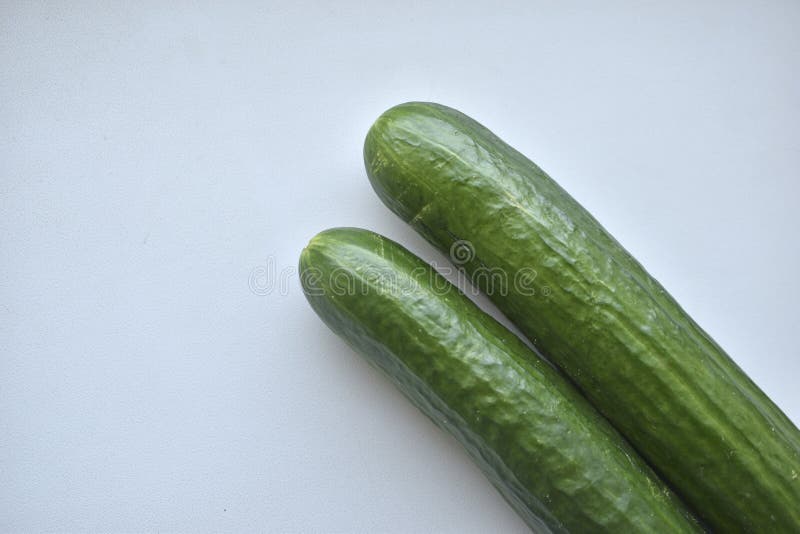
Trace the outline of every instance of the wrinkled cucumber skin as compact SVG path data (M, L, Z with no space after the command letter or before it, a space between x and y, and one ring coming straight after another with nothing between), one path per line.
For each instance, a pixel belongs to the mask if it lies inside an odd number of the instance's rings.
M621 437L556 370L548 365L503 326L482 311L427 264L393 241L365 230L343 228L325 231L314 237L300 256L301 279L309 303L326 324L372 364L383 370L401 391L437 425L454 436L514 509L536 532L568 532L655 533L700 531L693 517Z
M550 361L563 370L591 401L710 526L720 532L800 532L800 431L618 242L592 216L541 169L474 120L453 109L430 103L406 103L386 111L369 130L363 152L371 184L384 203L445 253L456 240L467 240L475 258L463 266L469 274L488 267L512 274L522 268L535 271L536 295L524 294L510 285L506 294L487 286L488 276L475 281Z

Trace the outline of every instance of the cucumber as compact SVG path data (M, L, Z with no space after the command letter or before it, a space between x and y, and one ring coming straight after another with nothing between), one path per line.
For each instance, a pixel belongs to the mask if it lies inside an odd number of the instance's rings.
M324 231L313 238L301 254L300 271L304 291L312 307L328 326L371 363L381 369L408 398L437 425L455 437L498 490L533 530L544 532L699 532L696 520L600 414L556 371L498 322L485 313L423 261L393 241L365 230L343 228Z
M536 165L477 122L452 108L430 103L407 103L388 110L372 126L365 141L364 158L371 185L386 205L441 250L458 252L457 263L548 359L565 373L709 526L722 532L800 532L800 431L709 336L683 310L656 280L576 201ZM529 283L517 284L514 277L523 271ZM498 289L497 272L507 283Z

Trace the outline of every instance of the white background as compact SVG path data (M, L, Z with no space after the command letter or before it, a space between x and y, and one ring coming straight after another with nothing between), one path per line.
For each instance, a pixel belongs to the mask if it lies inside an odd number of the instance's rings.
M800 419L798 332L800 114L800 2L734 2L588 2L387 3L199 2L40 3L5 0L0 12L0 531L523 532L524 526L454 443L324 327L304 301L294 269L300 251L312 234L332 226L360 226L386 234L429 260L443 259L383 206L368 185L361 158L362 140L372 121L388 107L412 99L449 104L475 117L545 168L619 239L797 423ZM249 279L270 261L289 276L287 288L262 296L251 291Z

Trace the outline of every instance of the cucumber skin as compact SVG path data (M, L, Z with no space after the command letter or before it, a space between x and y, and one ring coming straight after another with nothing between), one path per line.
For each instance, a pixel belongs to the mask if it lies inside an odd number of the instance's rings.
M328 230L315 236L301 254L300 273L307 300L326 324L369 361L383 371L436 425L454 435L503 496L533 530L545 532L700 532L695 519L610 425L556 370L548 365L503 326L481 310L422 260L387 238L365 230L343 228Z
M548 359L564 372L710 527L721 532L800 532L800 431L618 242L577 202L536 165L477 122L456 110L432 103L406 103L386 111L369 130L364 147L365 166L374 190L387 206L446 254L457 240L469 240L475 257L462 266L469 275L485 267L513 274L522 268L535 270L538 294L531 296L508 284L507 291L492 291L485 276L475 282Z

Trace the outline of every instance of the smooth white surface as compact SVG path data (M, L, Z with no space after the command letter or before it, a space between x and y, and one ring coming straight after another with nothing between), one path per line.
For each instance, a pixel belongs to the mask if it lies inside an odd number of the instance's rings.
M303 300L294 268L300 251L312 234L331 226L360 226L386 234L430 260L442 258L382 206L368 184L361 159L362 140L372 120L390 106L408 100L435 100L469 113L540 164L584 205L653 273L796 423L800 421L798 321L800 122L800 5L796 1L738 2L596 2L440 3L215 3L37 3L6 0L0 11L0 531L524 532L524 526L457 447L324 327ZM264 296L268 262L288 277L287 287Z

